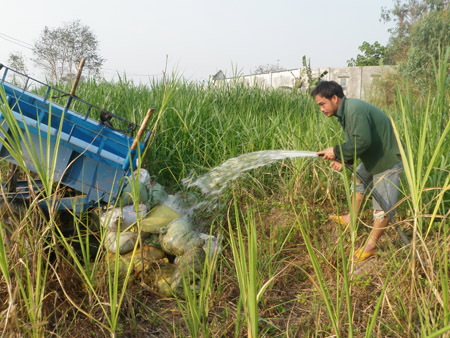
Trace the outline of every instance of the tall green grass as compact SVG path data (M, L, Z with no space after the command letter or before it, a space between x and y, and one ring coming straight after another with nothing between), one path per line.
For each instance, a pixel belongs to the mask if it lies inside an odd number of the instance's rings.
M448 134L450 130L450 122L448 118L449 96L449 78L448 71L450 64L450 48L440 54L442 55L435 69L435 92L430 92L427 99L425 109L419 112L422 123L415 134L411 132L409 118L413 112L417 112L417 106L413 104L411 98L404 94L399 95L403 122L398 125L398 139L401 133L405 140L405 146L401 148L402 157L404 161L406 183L409 193L407 197L410 215L409 222L412 228L412 248L410 268L411 277L409 317L416 311L421 323L421 335L432 335L443 326L449 328L449 302L448 293L450 278L448 274L448 225L447 213L448 207L444 200L444 196L448 190L449 175L446 155L448 154ZM437 242L433 247L428 239L431 231ZM424 259L416 262L416 251ZM422 273L427 282L424 286L420 280ZM434 220L438 217L442 220L436 224ZM412 322L407 331L413 331ZM439 132L429 132L434 129ZM444 210L445 214L438 213ZM430 303L430 297L434 300ZM436 179L441 176L441 180Z
M93 80L79 85L77 95L88 101L101 106L134 122L140 123L142 111L146 111L148 107L155 107L156 111L165 110L164 117L159 120L155 138L144 165L166 185L178 187L179 181L193 171L200 174L232 157L248 152L267 149L313 149L316 145L314 141L316 137L315 132L319 126L317 115L312 110L312 103L309 98L279 91L266 91L262 89L248 87L242 84L211 87L190 83L174 77L161 82L154 82L149 86L135 86L123 79L115 84ZM167 96L166 83L171 83L170 104L165 104ZM310 119L314 119L315 123L311 124ZM310 125L314 128L305 128Z

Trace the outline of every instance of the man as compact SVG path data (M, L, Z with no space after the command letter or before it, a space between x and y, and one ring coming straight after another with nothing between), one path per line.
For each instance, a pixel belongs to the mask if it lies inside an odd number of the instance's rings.
M355 197L351 207L357 216L366 188L363 183L372 184L377 193L377 197L381 199L380 203L373 198L374 219L373 228L365 246L355 251L354 256L356 262L361 262L376 254L378 250L376 245L389 221L385 211L393 215L395 211L392 207L397 203L400 178L403 167L401 160L399 148L394 133L390 118L378 108L368 103L358 99L345 98L341 85L333 81L321 81L311 93L323 113L328 117L336 116L344 131L345 143L317 152L318 155L331 162L330 167L338 171L342 169L342 162L347 161L351 163L358 157L361 161L356 171L361 180L356 179L356 187L351 186ZM350 224L350 213L343 216L330 216L334 221L344 224Z

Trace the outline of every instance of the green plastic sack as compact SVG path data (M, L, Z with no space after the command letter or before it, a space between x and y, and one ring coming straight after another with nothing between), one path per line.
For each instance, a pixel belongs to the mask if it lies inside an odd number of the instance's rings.
M168 224L166 228L160 228L160 244L163 251L169 254L180 256L184 254L188 250L193 247L198 246L202 246L204 243L204 239L201 238L198 232L194 231L190 223L185 220L181 218L177 218Z
M115 230L108 230L105 237L104 245L106 249L110 252L115 253L117 250L121 254L125 254L133 249L139 235L135 232L126 231L119 233ZM117 240L117 236L119 236L118 243Z
M155 184L149 186L148 189L148 196L147 207L150 211L153 207L160 204L169 197L168 196L168 195L164 188L164 187L157 183L153 183Z
M118 260L119 268L118 267L119 281L122 282L125 278L130 264L132 265L130 279L132 280L136 278L143 279L152 271L158 266L158 262L165 258L165 254L157 248L147 245L145 245L141 248L137 248L133 258L133 251L118 256ZM115 268L115 264L116 254L109 251L105 258L108 260L108 266L111 272L113 272Z
M199 292L203 270L206 258L206 253L202 247L192 247L179 257L179 261L176 269L173 274L171 278L171 289L180 297L184 298L183 277L189 284L191 289L195 289Z
M125 260L119 255L118 260L118 280L120 284L121 286L125 278L129 264L130 263ZM114 274L115 266L115 262L116 254L109 251L105 257L107 261L107 266L110 272ZM131 279L134 276L130 276Z
M160 262L162 263L155 264L145 271L143 281L148 285L157 290L158 293L164 296L168 297L172 297L173 293L171 287L171 278L176 268L177 265L166 262Z
M165 205L158 205L151 210L141 222L141 227L142 231L149 233L154 233L152 234L160 233L160 229L167 226L171 222L175 219L180 218L180 215L175 211L169 207Z
M133 204L133 203L132 182L128 182L128 183L124 188L122 194L123 206L125 206ZM139 183L139 199L141 203L146 204L148 203L148 199L149 199L148 195L148 191L146 185L143 183Z

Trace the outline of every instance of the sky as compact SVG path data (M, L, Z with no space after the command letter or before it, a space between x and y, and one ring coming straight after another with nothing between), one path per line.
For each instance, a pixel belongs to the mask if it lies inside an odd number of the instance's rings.
M80 20L81 24L88 26L99 41L99 54L107 61L103 64L102 73L107 79L117 79L117 74L126 74L128 79L144 83L155 77L160 77L165 70L169 73L175 72L186 79L193 81L203 81L220 70L228 76L251 73L260 65L277 65L287 70L301 67L304 54L310 61L311 67L339 67L347 65L346 61L358 54L358 47L365 41L387 44L390 25L380 22L381 8L393 8L393 0L324 0L320 1L308 0L229 0L225 1L213 0L80 0L71 2L56 0L1 0L0 39L0 63L7 64L10 52L21 52L26 58L29 75L38 76L39 71L31 60L32 56L31 47L39 38L45 26L55 28L74 20Z

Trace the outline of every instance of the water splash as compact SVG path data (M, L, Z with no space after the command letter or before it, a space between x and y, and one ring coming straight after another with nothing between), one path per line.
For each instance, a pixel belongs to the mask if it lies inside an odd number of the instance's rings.
M173 195L169 195L166 199L161 202L161 204L165 205L176 211L178 214L183 216L186 220L190 221L194 221L194 214L197 209L203 205L199 202L196 196L179 192Z
M317 157L316 152L307 151L287 150L265 150L244 154L228 160L222 164L210 170L210 171L194 180L191 178L184 179L182 182L188 187L198 187L205 196L209 198L217 197L225 188L229 182L239 177L243 172L260 167L268 165L276 161L287 158L310 157Z

